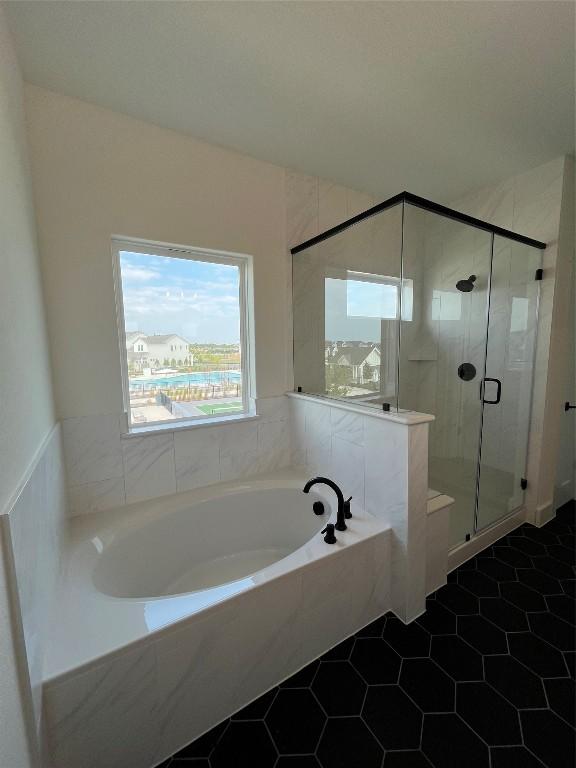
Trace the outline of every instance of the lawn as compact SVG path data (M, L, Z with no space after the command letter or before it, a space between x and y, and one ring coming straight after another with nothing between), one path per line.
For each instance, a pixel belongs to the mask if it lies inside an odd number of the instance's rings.
M206 415L217 415L240 410L242 407L242 401L233 401L220 404L215 403L203 405L197 405L196 407Z

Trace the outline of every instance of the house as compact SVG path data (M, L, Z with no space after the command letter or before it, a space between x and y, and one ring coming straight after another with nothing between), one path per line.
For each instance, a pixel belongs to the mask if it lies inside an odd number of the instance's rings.
M128 365L140 370L147 368L158 368L165 365L172 366L193 365L194 358L190 348L190 342L179 334L153 335L148 335L138 331L126 333L126 345Z
M359 342L332 342L325 348L325 357L327 365L334 365L351 369L351 381L358 384L380 381L380 364L381 358L379 345Z

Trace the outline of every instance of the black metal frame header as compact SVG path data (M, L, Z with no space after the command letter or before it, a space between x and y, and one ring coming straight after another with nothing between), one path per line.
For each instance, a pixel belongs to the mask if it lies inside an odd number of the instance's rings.
M546 244L542 242L494 225L429 200L404 191L388 199L304 242L290 249L292 256L333 236L346 229L360 222L400 203L408 203L414 206L492 233L542 250L546 249Z

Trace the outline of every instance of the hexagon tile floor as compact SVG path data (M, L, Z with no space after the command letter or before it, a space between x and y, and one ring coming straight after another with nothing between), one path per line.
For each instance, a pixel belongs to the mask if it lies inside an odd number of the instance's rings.
M572 501L543 529L523 525L450 574L449 583L428 598L426 613L407 627L388 613L166 761L161 768L405 768L575 768L574 731L575 600L574 561L575 509Z

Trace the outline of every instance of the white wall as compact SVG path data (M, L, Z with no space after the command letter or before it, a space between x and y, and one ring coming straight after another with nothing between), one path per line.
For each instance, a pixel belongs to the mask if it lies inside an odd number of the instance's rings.
M54 423L47 337L45 327L32 198L29 177L24 116L22 101L22 81L4 17L4 10L0 9L0 281L0 431L0 511L4 509L39 445Z
M22 620L18 613L18 598L9 517L7 513L34 456L54 424L50 375L33 211L27 159L21 77L4 15L4 8L0 7L0 343L0 546L0 765L9 768L27 768L34 762L33 716ZM33 556L28 551L28 566Z
M58 417L63 418L122 412L122 393L112 274L111 239L112 234L252 254L254 258L254 274L257 393L260 398L284 393L287 381L285 308L286 300L284 169L64 96L27 85L27 111L39 236L42 255Z

